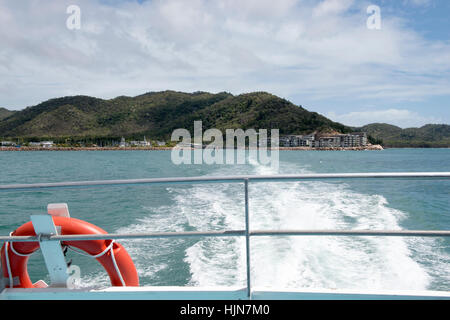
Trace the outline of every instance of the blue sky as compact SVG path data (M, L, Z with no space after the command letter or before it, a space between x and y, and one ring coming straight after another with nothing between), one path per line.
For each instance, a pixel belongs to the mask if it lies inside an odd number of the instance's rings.
M0 0L0 107L18 110L55 97L80 94L108 98L169 89L190 92L199 90L213 92L227 91L236 94L254 91L267 91L348 125L358 126L373 122L385 122L404 127L419 126L429 123L450 123L450 0L375 0L371 1L343 0L170 0L128 1L108 0L16 1ZM67 6L77 4L81 11L81 29L69 30L66 26ZM381 29L367 29L368 5L377 5L380 9Z

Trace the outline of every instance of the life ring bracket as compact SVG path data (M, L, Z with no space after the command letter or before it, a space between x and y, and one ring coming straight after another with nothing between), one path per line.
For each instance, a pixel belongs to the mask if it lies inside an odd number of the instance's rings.
M97 234L108 234L104 230L85 221L65 216L58 216L43 215L39 216L31 216L31 221L26 223L9 235L16 236L38 236L38 242L6 242L1 249L1 259L2 265L7 267L2 270L5 287L10 288L25 288L42 287L43 280L32 284L27 271L27 263L30 255L41 248L49 274L52 286L67 286L68 273L61 242L49 239L53 235L74 235ZM131 258L123 246L111 239L104 240L75 241L63 241L63 245L78 253L95 258L104 268L109 275L112 286L139 286L137 270Z

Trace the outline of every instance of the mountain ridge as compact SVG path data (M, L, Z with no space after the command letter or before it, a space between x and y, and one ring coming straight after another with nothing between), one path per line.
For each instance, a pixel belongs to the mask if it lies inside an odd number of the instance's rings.
M351 127L333 121L318 113L310 111L285 99L263 91L253 92L236 95L226 92L212 93L201 91L189 93L171 90L147 92L133 97L121 95L110 99L104 99L83 95L69 96L50 99L19 111L12 111L0 107L0 139L18 139L24 141L51 139L57 142L80 139L93 141L104 139L119 139L123 136L132 139L138 139L144 137L155 139L170 139L171 132L178 128L184 128L193 133L194 120L202 120L203 129L216 128L223 132L227 129L280 129L280 135L295 134L308 134L312 132L329 132L348 133L354 131L362 131L368 134L370 143L381 144L387 147L450 147L450 125L427 124L420 128L402 128L384 123L374 123L359 127Z
M351 132L351 128L330 120L320 114L309 111L286 100L266 92L257 92L235 95L225 92L214 93L202 92L187 93L167 90L158 92L148 92L134 97L120 96L107 100L83 95L54 98L16 112L0 121L0 137L24 138L28 139L50 137L54 138L75 137L140 137L169 138L174 129L185 128L193 132L194 120L202 120L204 129L213 128L224 130L229 128L280 129L280 134L297 134L308 133L315 130L335 130L341 132Z
M374 123L353 129L365 132L378 142L382 142L383 146L388 147L419 147L423 148L432 147L450 147L450 125L444 124L427 124L421 127L401 128L400 127L384 123Z
M17 111L12 111L5 108L0 107L0 120L4 119L15 113Z

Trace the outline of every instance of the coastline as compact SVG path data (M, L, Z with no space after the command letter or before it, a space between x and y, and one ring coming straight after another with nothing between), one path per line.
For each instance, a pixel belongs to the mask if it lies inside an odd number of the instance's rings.
M380 150L384 150L384 148L380 145L367 145L369 146L361 147L323 147L319 148L305 147L279 147L280 152L281 151L366 151L368 150L373 151Z
M49 148L39 147L28 147L0 147L0 151L156 151L171 150L176 147L53 147ZM379 150L385 150L381 145L369 145L364 147L326 147L322 148L302 147L279 147L278 150L283 151L365 151L370 150L374 151ZM194 148L190 148L188 149L194 150ZM272 150L269 147L268 150Z
M0 151L120 151L143 150L149 150L153 151L164 150L171 150L173 147L53 147L49 148L39 147L19 147L21 148L13 147L0 147Z

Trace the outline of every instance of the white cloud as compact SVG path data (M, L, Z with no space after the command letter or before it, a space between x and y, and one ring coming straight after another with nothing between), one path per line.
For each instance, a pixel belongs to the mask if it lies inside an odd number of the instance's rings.
M81 30L71 31L65 27L66 9L74 1L0 1L0 106L20 108L54 97L72 94L86 94L106 98L124 94L134 95L149 91L171 89L186 91L228 91L234 93L263 90L285 97L304 95L310 101L334 98L349 99L373 99L397 102L423 99L436 95L450 95L450 44L442 41L431 41L405 27L401 20L382 15L382 30L368 30L365 24L367 3L350 0L301 1L297 0L194 0L190 1L178 0L127 2L111 5L85 0L76 1L82 11Z
M355 0L322 0L313 10L313 15L315 16L334 15L342 13L349 9L353 4Z
M406 109L393 109L364 111L356 112L352 112L344 114L337 114L334 112L330 112L326 115L331 119L349 126L353 126L357 127L372 123L387 123L398 126L402 128L416 127L420 127L426 124L434 123L442 123L442 120L437 118L424 116Z

